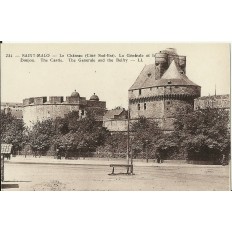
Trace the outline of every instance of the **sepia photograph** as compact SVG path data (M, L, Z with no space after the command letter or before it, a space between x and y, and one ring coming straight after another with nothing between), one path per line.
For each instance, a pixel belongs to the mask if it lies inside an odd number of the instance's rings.
M230 43L6 43L0 43L1 51L1 191L231 191L230 166L231 158L230 149Z

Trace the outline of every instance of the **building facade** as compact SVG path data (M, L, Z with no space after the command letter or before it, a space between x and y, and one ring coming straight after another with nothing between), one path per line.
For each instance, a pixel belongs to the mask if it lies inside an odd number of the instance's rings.
M186 56L179 56L174 49L167 49L155 54L155 63L145 66L136 80L129 90L129 103L130 117L132 120L137 119L140 117L145 117L149 119L156 120L164 131L171 131L174 129L173 122L178 113L184 113L185 111L194 109L194 99L200 97L201 93L201 87L189 80L186 74Z
M194 110L204 109L211 108L215 108L229 110L230 108L230 95L228 94L226 95L221 95L209 96L205 96L198 98L194 100Z
M103 126L107 128L110 132L126 132L128 129L128 111L123 108L115 108L117 109L110 110L109 109L103 117Z
M23 100L23 119L26 126L30 127L34 125L38 121L42 121L48 119L54 119L60 117L62 118L69 113L73 111L78 111L80 118L85 117L88 110L89 109L95 112L96 120L101 121L103 120L103 116L106 111L106 101L100 101L98 96L94 94L88 101L85 97L81 97L79 93L75 91L71 95L66 97L66 102L63 96L50 96L48 100L47 97L40 97L28 98Z
M2 102L1 105L1 111L5 113L5 114L10 113L10 114L18 119L22 119L23 117L23 106L22 108L23 104L22 103L8 102Z

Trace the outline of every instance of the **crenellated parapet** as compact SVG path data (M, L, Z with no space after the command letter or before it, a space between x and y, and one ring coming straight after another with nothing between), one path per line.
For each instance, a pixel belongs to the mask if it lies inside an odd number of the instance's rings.
M170 100L181 100L186 101L191 100L192 102L195 98L199 97L199 95L183 94L167 94L165 95L160 95L144 97L134 98L129 99L129 103L132 104L142 103L147 102L157 101Z
M62 118L69 113L74 111L79 112L80 119L81 118L85 117L87 110L92 109L96 112L96 118L100 120L103 116L106 109L106 101L100 101L97 95L92 95L88 101L85 97L81 97L79 93L75 91L70 95L72 96L67 96L65 102L63 96L50 96L49 98L45 97L36 97L28 98L23 100L23 119L26 125L29 127L33 126L37 121L41 121L49 119L54 119L58 117Z

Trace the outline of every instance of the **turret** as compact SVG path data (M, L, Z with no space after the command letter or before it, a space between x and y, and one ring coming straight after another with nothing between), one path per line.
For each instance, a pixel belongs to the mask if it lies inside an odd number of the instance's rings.
M159 52L161 53L156 53L155 56L155 79L158 80L159 80L167 69L168 67L168 54L164 53Z

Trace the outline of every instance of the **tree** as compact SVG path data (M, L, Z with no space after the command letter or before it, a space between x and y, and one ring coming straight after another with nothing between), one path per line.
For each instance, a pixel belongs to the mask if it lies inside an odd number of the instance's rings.
M104 127L102 127L101 123L95 119L96 115L95 112L88 111L86 117L80 119L78 112L72 112L66 115L64 119L59 119L55 121L56 129L56 135L54 138L54 143L60 148L65 151L77 151L83 149L87 150L90 149L95 148L101 145L105 142L108 132Z
M132 143L132 147L135 153L141 153L141 152L146 154L146 158L155 158L156 156L156 143L159 138L163 135L163 133L159 126L157 122L149 120L144 117L140 117L136 123L135 121L132 125L131 131L132 131L133 138L131 142Z
M16 150L21 150L23 146L25 143L24 124L22 119L18 119L11 115L11 113L4 114L6 113L2 112L1 113L1 129L0 127L1 135L1 142L6 143L13 144L13 149Z
M55 135L55 131L52 118L44 121L39 121L35 124L31 130L28 130L28 142L30 145L33 151L36 151L45 152L49 149L52 144L53 140L53 138Z
M157 139L156 144L156 151L161 160L168 159L185 159L180 149L179 148L179 144L180 144L177 136L172 132L173 133L164 134Z
M223 155L226 156L226 159L229 159L230 147L230 141L229 118L229 112L223 109L215 109L209 108L207 109L194 111L185 115L179 115L175 123L175 134L180 140L182 149L186 149L185 150L187 154L187 159L192 160L199 160L220 162Z

